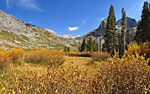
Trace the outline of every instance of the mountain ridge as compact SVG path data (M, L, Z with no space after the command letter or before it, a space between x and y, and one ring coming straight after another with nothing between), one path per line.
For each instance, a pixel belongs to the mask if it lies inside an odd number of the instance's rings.
M66 45L70 47L74 50L77 50L78 43L79 41L75 39L74 40L70 40L62 37L63 36L60 36L55 32L53 30L47 29L46 30L42 28L38 27L28 23L26 23L18 19L13 16L6 13L1 10L0 11L0 47L5 48L10 48L17 47L26 49L35 48L46 48L54 50L62 50ZM76 45L77 46L72 46L72 45Z

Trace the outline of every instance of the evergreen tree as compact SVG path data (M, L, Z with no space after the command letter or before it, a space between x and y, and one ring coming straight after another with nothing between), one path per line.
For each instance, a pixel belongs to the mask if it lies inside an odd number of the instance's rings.
M132 37L131 30L129 27L128 30L126 32L126 50L127 48L127 47L130 43L132 41Z
M93 43L92 47L93 45L93 51L96 52L98 51L98 43L97 45L96 40L94 40Z
M70 47L67 47L67 52L70 52Z
M106 31L106 35L104 36L105 38L105 44L104 44L106 48L107 51L112 55L113 55L115 50L117 50L118 40L117 34L116 31L116 20L114 11L114 7L111 5L108 18L107 19Z
M64 48L64 52L69 52L70 51L70 47L65 46Z
M65 45L64 50L64 52L67 52L67 47Z
M126 30L126 23L127 25L126 18L126 14L124 8L122 10L122 23L120 24L122 24L121 37L121 51L119 51L120 53L120 57L124 55L126 44L125 36Z
M88 51L92 52L93 50L93 41L91 33L88 41L87 44L87 51Z
M148 1L144 2L143 10L142 13L141 20L138 24L136 36L136 40L138 43L147 42L145 41L150 41L150 30L149 32L150 28L150 11L148 2L146 2Z
M86 45L87 47L86 42L84 37L82 44L81 45L81 51L80 49L81 52L86 51Z
M80 53L81 49L81 43L79 41L79 45L78 50Z

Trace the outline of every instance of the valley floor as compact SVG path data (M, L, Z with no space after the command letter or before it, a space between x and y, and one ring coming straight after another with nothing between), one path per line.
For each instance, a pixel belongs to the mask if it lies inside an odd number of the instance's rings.
M65 56L65 61L63 65L60 66L63 67L69 67L70 63L71 64L75 67L77 67L78 65L79 70L87 70L88 75L87 73L87 75L90 77L94 76L95 74L98 70L98 68L99 64L93 64L89 65L90 61L91 63L92 58L90 57L71 57ZM9 69L7 69L7 72L12 73L18 73L30 71L37 72L42 75L43 74L47 73L47 67L43 65L28 63L24 63L23 65L19 66L15 67L17 66L12 67Z

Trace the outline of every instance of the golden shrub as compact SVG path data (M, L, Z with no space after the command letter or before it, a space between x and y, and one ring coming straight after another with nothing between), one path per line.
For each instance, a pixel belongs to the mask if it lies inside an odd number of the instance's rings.
M7 53L3 51L0 51L0 69L3 69L7 67L8 65L9 67L10 62L10 58L9 58Z
M12 49L9 51L7 51L8 56L11 60L11 62L16 64L20 64L22 59L23 59L24 54L24 50L22 49L12 48L14 49Z
M82 72L77 68L79 67L73 67L71 64L69 67L65 68L56 67L50 68L47 69L47 73L43 75L38 75L38 73L30 71L26 73L22 73L17 75L10 76L9 74L5 76L9 79L6 81L2 83L6 83L1 87L5 87L5 92L9 94L10 93L13 91L16 93L21 94L29 94L27 93L36 94L88 94L91 92L92 92L89 79L87 79L87 75L86 71Z
M145 42L144 44L143 42L140 46L140 55L144 55L146 58L150 58L150 42Z
M59 65L63 64L65 60L64 57L64 53L60 52L51 52L46 49L35 49L37 50L33 50L31 51L26 53L24 57L25 61L38 64L55 65L53 64Z
M125 51L125 55L130 55L128 56L133 55L140 54L140 48L138 44L136 43L131 43L128 45L128 49L129 50Z
M150 69L148 65L147 66L147 61L141 56L131 56L127 57L123 57L122 59L113 59L107 63L102 64L100 67L100 68L93 81L93 84L92 84L94 91L95 92L99 94L142 94L147 92L147 93L149 92L150 84Z

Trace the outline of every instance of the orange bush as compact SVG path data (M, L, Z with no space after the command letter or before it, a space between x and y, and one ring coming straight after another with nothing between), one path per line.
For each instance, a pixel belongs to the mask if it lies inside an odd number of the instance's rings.
M42 64L51 65L55 64L58 65L62 65L60 64L64 63L65 59L64 58L64 53L60 52L51 52L46 49L35 49L37 50L33 50L27 53L26 53L24 57L25 61L33 63Z
M8 54L8 57L10 57L12 63L19 64L20 64L22 59L23 59L24 54L24 50L22 49L12 48L14 49L12 49L6 53Z

